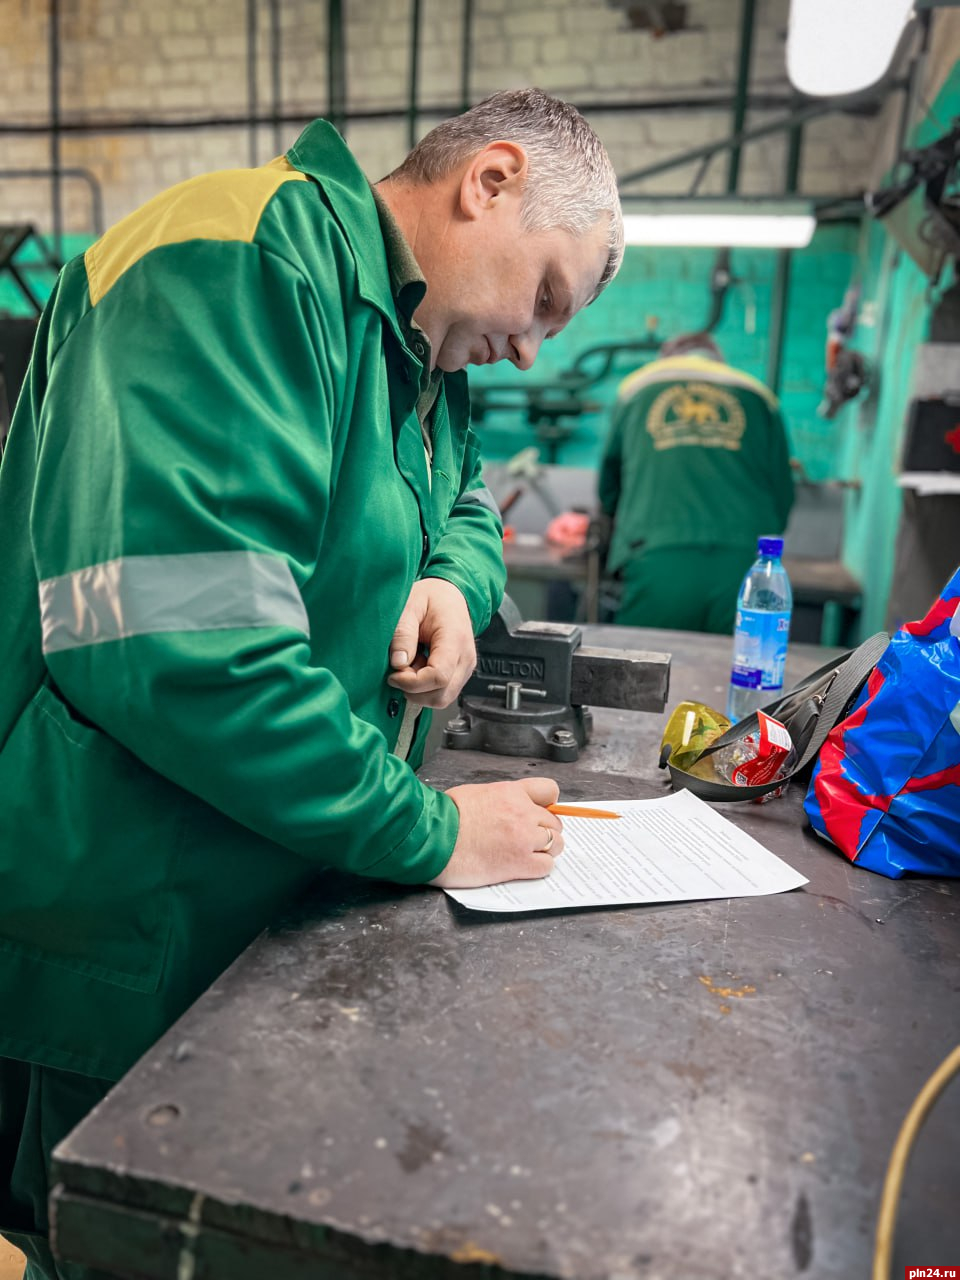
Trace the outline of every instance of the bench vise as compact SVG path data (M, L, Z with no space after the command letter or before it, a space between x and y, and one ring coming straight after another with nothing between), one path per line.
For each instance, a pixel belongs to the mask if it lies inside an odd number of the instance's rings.
M523 622L514 603L506 596L498 612L477 641L478 666L460 696L458 715L446 724L443 741L446 748L479 750L502 755L539 757L557 761L576 761L593 728L589 705L662 713L668 698L670 655L658 652L582 646L582 630L576 625L537 621Z

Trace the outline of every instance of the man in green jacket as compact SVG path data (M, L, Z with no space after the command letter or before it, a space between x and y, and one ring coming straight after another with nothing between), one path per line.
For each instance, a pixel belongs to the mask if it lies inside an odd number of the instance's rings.
M527 370L540 347L613 278L623 253L615 174L600 142L575 110L533 89L497 95L430 133L396 171L372 189L333 127L314 121L286 155L260 168L196 177L149 201L64 269L45 313L0 470L0 599L0 1229L30 1254L30 1278L87 1274L54 1261L45 1240L49 1150L290 899L326 866L405 883L465 886L547 874L563 843L555 783L545 777L434 792L416 778L429 712L452 703L475 665L474 640L498 605L504 585L499 514L481 479L477 443L469 427L465 366L505 359Z
M786 433L776 397L757 379L724 363L720 350L708 333L681 335L662 346L659 359L640 368L622 382L599 469L599 506L614 523L606 569L623 580L616 623L732 634L739 586L756 555L757 536L783 533L794 497Z

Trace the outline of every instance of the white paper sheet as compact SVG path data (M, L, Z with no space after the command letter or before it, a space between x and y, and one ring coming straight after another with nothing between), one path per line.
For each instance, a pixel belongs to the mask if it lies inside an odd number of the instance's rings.
M566 846L546 879L513 881L485 888L446 890L458 903L477 910L505 912L763 895L789 890L807 883L807 879L686 789L658 799L631 801L588 800L582 804L621 813L620 821L570 817L562 818Z

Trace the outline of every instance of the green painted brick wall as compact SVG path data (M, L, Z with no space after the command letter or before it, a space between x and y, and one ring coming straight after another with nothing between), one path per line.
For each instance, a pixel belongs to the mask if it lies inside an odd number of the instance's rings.
M858 254L863 283L863 296L872 309L857 329L854 345L864 353L872 369L870 391L842 410L836 422L844 429L842 464L846 474L860 483L860 489L847 496L843 559L865 588L859 630L864 637L888 625L887 612L902 497L896 478L910 400L917 347L928 339L931 315L941 292L953 282L955 269L947 269L936 288L879 223L864 223ZM922 122L911 133L910 146L924 146L943 134L951 120L960 114L960 63L944 83Z

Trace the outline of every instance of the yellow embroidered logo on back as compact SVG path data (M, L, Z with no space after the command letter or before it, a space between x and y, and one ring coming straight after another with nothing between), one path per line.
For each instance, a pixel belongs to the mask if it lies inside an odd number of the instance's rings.
M647 429L657 451L686 445L739 451L746 424L745 412L737 398L722 388L703 382L689 382L672 386L661 393L653 402L647 420Z
M95 305L128 269L153 249L193 239L251 241L255 235L265 207L283 183L292 180L307 180L305 175L291 166L284 156L258 168L228 170L187 180L158 195L110 229L84 254L91 304Z

